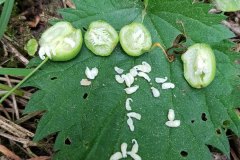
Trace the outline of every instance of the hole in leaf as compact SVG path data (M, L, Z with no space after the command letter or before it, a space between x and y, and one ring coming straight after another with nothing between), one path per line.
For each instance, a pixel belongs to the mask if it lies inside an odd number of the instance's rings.
M207 121L206 113L202 113L201 118L203 121Z
M182 157L187 157L188 156L188 152L184 151L181 151L180 153Z
M88 97L88 93L86 93L83 95L83 99L86 99Z
M71 143L71 141L68 137L65 141L66 146L67 145L70 145Z
M225 120L224 122L223 120L223 127L226 128L230 125L231 122L229 120Z
M87 29L85 27L81 28L85 31L87 31Z
M221 130L218 128L217 130L216 128L216 132L219 136L221 134Z
M52 77L49 79L53 80L57 79L57 77Z
M195 121L196 120L191 120L191 123L194 123Z

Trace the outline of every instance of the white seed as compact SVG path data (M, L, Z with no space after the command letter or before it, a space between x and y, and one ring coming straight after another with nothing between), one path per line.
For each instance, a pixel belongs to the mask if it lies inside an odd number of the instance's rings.
M115 75L115 80L119 83L124 83L124 79L119 75Z
M134 118L138 120L141 120L141 115L138 113L134 112L131 112L127 113L127 116L130 118Z
M155 82L158 83L163 83L167 81L169 79L167 77L161 78L157 77L156 79L155 77Z
M85 71L85 73L88 79L95 79L95 78L98 74L98 69L95 67L91 69L91 70L87 67Z
M127 143L122 143L121 146L122 157L125 158L127 157Z
M131 111L132 110L130 105L130 101L133 102L132 98L127 98L126 103L125 101L125 106L127 111Z
M141 160L141 157L135 153L129 152L126 153L129 155L134 159L132 160Z
M136 69L135 68L131 68L133 69L130 69L130 74L134 77L136 77L138 73Z
M110 158L110 160L118 160L122 158L123 158L122 153L121 152L117 152L113 154Z
M143 61L142 64L144 67L144 72L148 72L147 73L151 72L151 67L147 62Z
M114 69L118 74L122 74L124 71L124 70L116 66L115 65Z
M167 82L168 83L163 83L162 85L162 89L171 89L175 88L175 85L173 83Z
M53 57L51 55L51 51L49 47L47 46L45 46L44 49L47 56L51 59Z
M169 127L179 127L180 125L180 120L175 120L173 121L167 121L165 124Z
M72 49L73 48L77 45L76 44L73 39L69 38L64 38L64 42L70 45Z
M160 94L159 90L153 87L151 87L152 93L154 97L159 97L160 95Z
M169 121L173 121L175 118L175 114L173 109L169 109L168 115L168 119Z
M133 153L137 153L138 151L139 146L138 145L137 141L134 139L133 138L132 143L134 143L132 147L131 153L132 152Z
M81 85L83 86L87 86L91 85L91 81L90 81L87 79L82 79L80 82Z
M127 123L131 131L134 131L134 126L132 118L129 117L127 121Z
M139 77L143 77L145 79L149 82L151 81L150 77L145 73L143 72L139 72L138 75Z
M127 88L124 89L127 94L132 94L138 90L139 86L137 85L135 85L135 86Z
M134 80L134 77L129 73L125 74L127 75L122 75L122 77L124 80L127 86L129 87L133 84Z
M45 52L44 47L40 47L38 54L39 54L40 59L44 60L45 58Z

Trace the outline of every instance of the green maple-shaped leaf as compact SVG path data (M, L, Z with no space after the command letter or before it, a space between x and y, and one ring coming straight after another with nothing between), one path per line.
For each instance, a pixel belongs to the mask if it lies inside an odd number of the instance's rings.
M42 110L46 111L39 123L35 138L35 140L39 140L50 134L58 132L55 147L56 152L55 159L86 160L108 160L112 154L120 150L120 145L124 142L128 143L128 151L132 146L131 139L137 139L139 146L138 154L145 160L178 160L182 159L197 160L212 159L207 144L220 149L224 154L229 155L229 146L225 131L230 129L240 136L240 123L239 118L235 112L235 108L240 104L239 89L239 69L235 62L239 55L228 51L232 45L227 39L234 36L219 23L224 17L220 15L208 15L209 6L202 4L194 4L189 0L151 0L144 2L140 0L105 0L101 1L91 0L74 0L77 9L64 9L60 11L66 21L71 22L76 28L87 28L90 23L95 20L104 20L110 23L119 31L121 27L134 21L143 22L151 33L154 42L161 42L166 48L170 47L176 36L183 32L187 35L187 45L199 42L208 43L214 48L217 64L217 71L215 79L211 85L203 89L194 89L190 87L183 77L183 65L179 56L172 64L167 61L161 50L156 49L137 58L127 56L118 45L110 57L100 57L93 54L84 46L77 58L69 62L60 63L56 62L49 62L24 85L33 86L40 88L32 97L27 107L26 112ZM160 98L154 98L151 93L150 84L145 80L139 77L135 83L140 86L138 91L132 95L127 95L124 90L125 86L116 82L114 67L117 66L122 68L127 72L134 66L146 60L153 68L149 75L152 80L152 85L160 90L161 94ZM127 112L125 108L125 102L128 97L133 98L132 110L143 117L140 121L134 119L135 131L131 132L127 124ZM99 74L90 87L84 87L80 85L80 80L86 77L84 72L87 67L95 67L99 68ZM181 126L177 128L170 128L165 125L169 108L175 109L176 119L181 120ZM166 77L177 86L171 90L162 90L160 85L154 82L154 77ZM36 64L34 59L31 64Z

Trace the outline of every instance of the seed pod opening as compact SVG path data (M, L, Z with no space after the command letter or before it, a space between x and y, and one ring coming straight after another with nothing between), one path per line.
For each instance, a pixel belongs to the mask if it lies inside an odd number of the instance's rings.
M135 23L132 23L123 27L120 31L120 42L123 49L128 55L133 56L139 56L148 51L149 51L152 45L152 41L150 32L147 29L143 24L134 22Z
M184 76L187 81L192 87L197 88L202 88L208 86L213 80L215 76L216 68L216 64L215 57L213 51L209 45L201 43L197 43L199 44L195 44L188 48L188 49L181 57L182 60L184 65Z
M82 45L82 33L80 29L76 29L68 22L58 22L43 33L39 41L40 47L39 51L39 55L41 59L45 59L45 56L48 56L51 60L56 61L65 61L69 60L73 58L78 54L81 49Z
M118 34L114 28L109 24L106 22L102 21L98 20L100 21L95 21L91 23L86 33L85 32L84 40L87 47L90 50L95 54L101 56L109 56L113 51L117 44L119 40Z

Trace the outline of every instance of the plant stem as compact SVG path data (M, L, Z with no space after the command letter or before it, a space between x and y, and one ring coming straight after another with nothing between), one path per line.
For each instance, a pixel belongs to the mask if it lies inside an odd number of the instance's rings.
M162 50L169 62L173 62L175 57L173 55L169 55L164 48L160 43L154 43L151 48L151 50L155 48L156 47L160 48Z
M48 57L43 61L31 72L20 82L6 94L0 99L0 104L10 95L20 86L28 79L41 67L48 61Z

